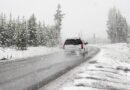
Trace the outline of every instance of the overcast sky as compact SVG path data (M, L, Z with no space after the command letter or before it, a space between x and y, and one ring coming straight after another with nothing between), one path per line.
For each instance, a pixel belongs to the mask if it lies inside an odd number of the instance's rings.
M86 38L92 38L94 33L97 36L95 37L107 38L106 29L107 31L106 23L109 9L115 6L118 10L119 9L123 16L127 18L128 24L130 24L130 0L0 0L0 12L4 12L7 16L11 12L14 17L21 16L21 17L24 16L27 18L33 13L36 15L37 19L41 21L45 21L46 24L52 24L53 22L54 15L57 8L57 3L61 4L61 7L63 11L65 14L63 21L62 30L62 36L63 38L74 37L78 36L79 34Z

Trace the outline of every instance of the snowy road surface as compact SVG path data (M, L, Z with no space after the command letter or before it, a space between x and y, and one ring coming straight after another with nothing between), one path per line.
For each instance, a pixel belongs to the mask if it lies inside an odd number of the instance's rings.
M58 78L52 82L44 86L44 88L39 89L42 90L130 90L130 46L129 48L130 44L129 45L125 43L117 43L117 44L99 45L94 45L97 46L99 49L100 47L100 52L93 58L92 58L88 61L71 70L65 74Z
M87 59L92 57L98 49L97 48L89 47L89 54L84 57L83 56L69 55L65 55L64 51L61 51L54 54L52 54L41 56L29 58L21 60L15 61L10 62L0 63L0 90L35 90L41 87L45 84L54 79L60 75L64 73L73 67L87 60Z

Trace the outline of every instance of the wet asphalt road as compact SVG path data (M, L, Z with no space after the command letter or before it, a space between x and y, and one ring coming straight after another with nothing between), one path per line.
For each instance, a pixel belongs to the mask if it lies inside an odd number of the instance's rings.
M71 69L83 62L86 61L98 52L99 50L98 48L90 47L88 49L88 54L84 55L86 56L84 57L81 55L75 55L67 54L63 51L62 51L52 54L41 56L33 57L19 60L15 61L5 62L7 63L0 63L0 90L36 90L43 86L52 80L53 80L66 72Z

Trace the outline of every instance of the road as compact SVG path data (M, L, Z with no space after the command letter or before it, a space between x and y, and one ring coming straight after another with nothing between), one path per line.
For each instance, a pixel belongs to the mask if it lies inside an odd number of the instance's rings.
M41 56L34 57L23 59L20 60L3 63L0 63L0 90L36 90L43 86L52 80L58 77L66 72L71 69L83 62L87 60L93 56L97 51L98 53L98 49L93 47L89 47L89 52L85 57L81 56L73 55L66 55L64 51L62 51L52 54Z

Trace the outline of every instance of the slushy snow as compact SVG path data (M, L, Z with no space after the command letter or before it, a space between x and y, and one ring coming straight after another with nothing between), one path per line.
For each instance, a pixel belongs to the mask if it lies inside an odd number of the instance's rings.
M53 87L45 90L130 90L130 50L129 45L128 45L124 43L118 43L118 44L100 45L92 45L101 49L101 50L95 57L83 64L76 68L72 71L56 80L56 82L53 82L52 85L50 85L50 87L52 86ZM56 86L58 87L54 87L54 85ZM60 85L57 85L58 84Z

